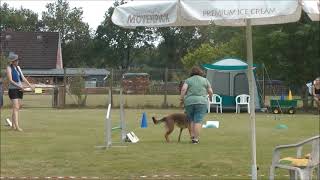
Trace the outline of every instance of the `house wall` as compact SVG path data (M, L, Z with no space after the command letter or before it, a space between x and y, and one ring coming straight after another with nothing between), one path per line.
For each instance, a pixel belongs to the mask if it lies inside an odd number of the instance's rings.
M105 87L106 85L106 83L104 79L105 78L104 74L103 76L99 75L91 75L85 78L86 81L96 81L96 87Z

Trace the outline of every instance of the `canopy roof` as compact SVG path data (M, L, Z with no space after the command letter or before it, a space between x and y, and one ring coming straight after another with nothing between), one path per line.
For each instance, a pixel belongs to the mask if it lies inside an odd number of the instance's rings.
M320 9L319 0L282 0L280 1L270 0L204 0L145 0L143 1L130 1L127 3L116 7L112 16L112 22L120 26L129 28L141 26L155 27L178 26L197 26L213 24L225 26L246 26L246 20L251 19L251 25L277 24L293 22L299 21L302 9L307 13L311 20L315 21L319 21L320 17Z
M212 64L205 64L201 65L206 69L209 70L226 71L232 71L247 70L249 65L241 60L228 58L229 59L223 59L216 62Z

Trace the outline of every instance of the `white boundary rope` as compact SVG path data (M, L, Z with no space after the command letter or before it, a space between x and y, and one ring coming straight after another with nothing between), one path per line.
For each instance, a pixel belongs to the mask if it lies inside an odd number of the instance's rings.
M92 180L97 179L105 179L103 178L112 179L124 179L122 178L129 179L134 178L134 179L138 178L143 179L149 178L147 179L154 178L152 179L173 178L178 178L180 179L184 177L187 178L192 178L190 177L199 178L203 177L201 178L207 177L205 178L214 177L219 177L223 178L238 177L238 178L245 177L251 177L251 174L224 174L198 175L194 175L188 174L190 175L148 175L150 176L144 175L138 176L122 177L116 176L118 177L97 177L91 176L93 177L85 176L49 176L41 177L33 176L35 177L25 176L19 177L5 176L1 176L0 179L16 179L14 180L23 179L55 179L53 180L60 179L88 179ZM283 177L289 177L289 175L285 174L287 175L276 175L274 176ZM268 177L268 175L261 174L257 176L264 177Z

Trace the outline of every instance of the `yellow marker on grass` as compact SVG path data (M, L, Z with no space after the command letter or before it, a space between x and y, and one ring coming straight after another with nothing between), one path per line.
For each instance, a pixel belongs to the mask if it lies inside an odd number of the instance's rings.
M35 88L35 94L42 94L42 88Z

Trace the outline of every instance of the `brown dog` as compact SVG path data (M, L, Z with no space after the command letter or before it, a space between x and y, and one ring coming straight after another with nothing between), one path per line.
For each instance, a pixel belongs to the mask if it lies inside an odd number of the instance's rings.
M168 136L173 132L175 123L180 129L180 134L179 132L178 142L180 142L181 132L182 134L183 129L188 128L190 136L191 136L191 129L190 122L187 117L186 114L182 113L174 113L167 116L162 118L163 119L158 120L154 117L152 117L154 124L158 124L162 122L165 122L166 130L165 137L167 142L170 142Z

